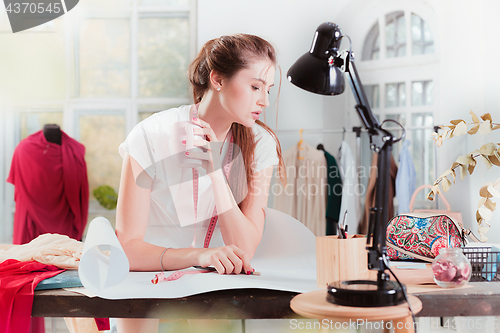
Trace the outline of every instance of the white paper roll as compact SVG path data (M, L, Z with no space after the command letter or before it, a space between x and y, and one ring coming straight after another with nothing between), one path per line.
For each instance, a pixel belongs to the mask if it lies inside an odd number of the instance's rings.
M80 279L84 287L93 293L99 294L108 288L118 285L126 279L129 273L129 261L109 221L103 217L97 217L90 223L78 270ZM107 250L111 256L107 255L100 250Z

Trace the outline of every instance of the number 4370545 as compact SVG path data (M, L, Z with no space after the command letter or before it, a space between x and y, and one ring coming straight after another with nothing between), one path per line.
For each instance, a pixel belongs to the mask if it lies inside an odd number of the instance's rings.
M17 14L21 13L26 14L32 13L30 14L54 13L57 14L61 12L61 8L60 3L50 3L46 5L42 3L34 4L36 3L9 3L5 10L9 13L13 13Z
M494 319L492 323L488 323L488 321L483 318L463 317L456 317L452 319L448 319L443 323L443 327L450 329L456 330L457 328L473 330L479 330L488 328L488 326L492 326L495 330L499 327L498 322L496 317L490 319Z

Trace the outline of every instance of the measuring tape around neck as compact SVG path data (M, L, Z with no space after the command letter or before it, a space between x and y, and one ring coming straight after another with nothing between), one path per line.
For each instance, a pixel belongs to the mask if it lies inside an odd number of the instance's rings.
M199 187L199 173L197 168L192 168L193 178L193 197L194 209L195 227L194 238L190 248L194 248L196 244L196 225L198 209ZM209 270L198 270L194 271L180 271L170 274L166 279L162 273L157 274L152 281L153 283L157 283L162 280L171 281L176 280L186 274L194 274L212 272ZM217 207L214 207L214 210L208 226L203 245L204 248L208 248L210 244L218 219ZM229 175L234 151L233 150L233 145L234 141L231 131L227 134L230 136L230 142L222 168L226 179ZM190 115L190 119L198 118L198 104L191 106Z
M193 175L193 197L194 209L195 223L197 220L198 205L199 191L199 173L196 167L192 169ZM216 225L218 220L217 208L215 207L206 233L204 242L203 244L204 248L208 248ZM230 137L230 141L228 149L223 165L223 172L226 178L228 177L230 169L233 156L233 144L234 140L231 132L227 133ZM190 119L198 118L198 104L191 106L190 115ZM196 243L196 222L195 225L195 230L193 242L190 247L195 247Z

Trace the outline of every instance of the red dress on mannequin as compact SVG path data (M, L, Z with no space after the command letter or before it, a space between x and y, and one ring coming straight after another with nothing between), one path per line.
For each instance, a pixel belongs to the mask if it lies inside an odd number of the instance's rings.
M15 149L9 176L6 180L15 186L15 195L16 207L14 219L13 244L22 244L27 243L41 234L48 233L59 233L81 241L87 221L89 194L86 164L84 158L85 150L84 146L61 131L61 145L47 141L42 131L39 131L22 140Z

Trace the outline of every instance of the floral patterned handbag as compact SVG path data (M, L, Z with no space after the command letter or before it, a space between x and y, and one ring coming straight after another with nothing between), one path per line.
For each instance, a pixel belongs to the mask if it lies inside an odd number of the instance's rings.
M386 243L388 256L390 260L405 259L418 259L430 262L439 254L440 248L447 247L461 247L465 245L466 236L471 235L470 231L464 229L462 223L460 213L452 213L449 203L440 192L441 198L448 210L429 210L409 213L396 216L388 223ZM419 191L425 188L433 188L428 185L423 185L416 190L413 194L410 205L410 210L413 211L413 207L416 196Z
M439 253L440 248L447 247L460 247L465 245L465 233L451 218L446 215L441 215L422 217L407 215L398 215L389 222L387 230L387 251L389 259L393 260L402 259L418 259L431 262Z

